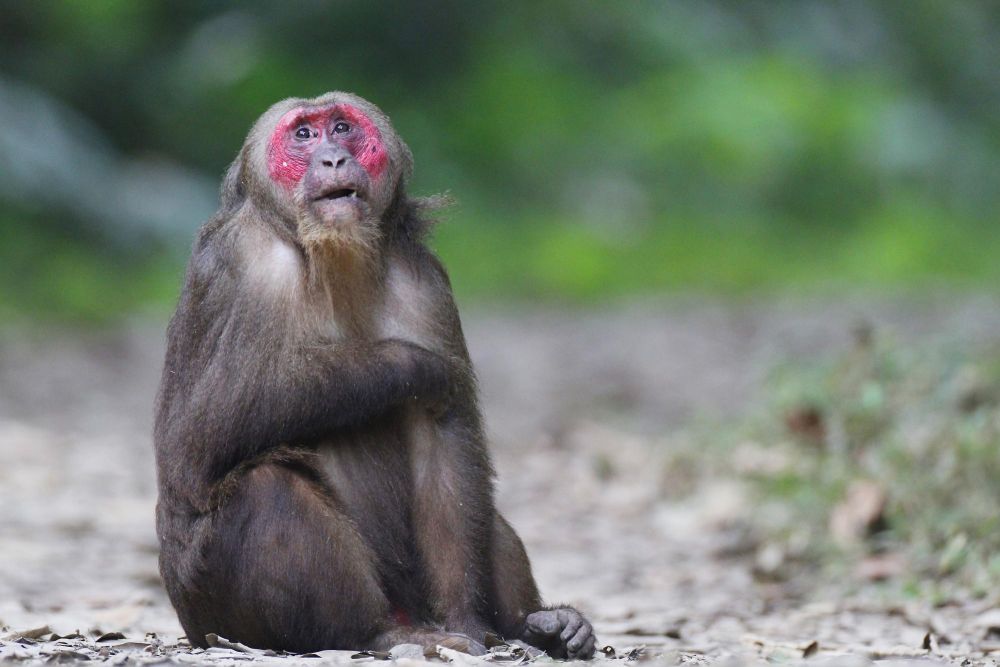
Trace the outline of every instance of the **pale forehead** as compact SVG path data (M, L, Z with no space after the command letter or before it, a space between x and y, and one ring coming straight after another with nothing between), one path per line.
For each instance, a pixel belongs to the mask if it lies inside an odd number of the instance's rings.
M282 119L290 115L308 116L326 112L338 105L350 106L365 114L378 126L385 128L388 124L388 119L380 109L370 102L354 94L340 91L333 91L312 99L302 98L289 98L275 104L263 115L258 123L258 128L273 127Z

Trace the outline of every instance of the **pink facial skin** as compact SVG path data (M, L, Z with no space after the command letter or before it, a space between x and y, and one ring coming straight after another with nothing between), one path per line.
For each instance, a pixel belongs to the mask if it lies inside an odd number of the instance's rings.
M288 190L294 189L307 170L312 152L323 142L330 140L340 143L349 150L375 182L388 164L388 157L378 129L366 115L352 105L338 104L327 108L313 109L296 108L286 113L278 122L269 142L268 151L268 170L271 178ZM315 136L307 140L296 140L295 131L304 126L308 127ZM351 131L343 134L333 134L333 127L339 120L351 125Z

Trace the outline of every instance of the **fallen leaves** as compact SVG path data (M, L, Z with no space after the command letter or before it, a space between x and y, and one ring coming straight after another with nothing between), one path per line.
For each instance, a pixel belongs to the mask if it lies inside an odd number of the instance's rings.
M842 546L855 546L882 527L886 521L884 516L887 502L886 491L877 483L870 480L858 480L850 484L843 500L833 508L830 518L830 532L835 541Z
M34 640L39 639L43 636L53 632L47 624L36 628L11 633L3 637L4 640L11 640L16 641L22 639Z

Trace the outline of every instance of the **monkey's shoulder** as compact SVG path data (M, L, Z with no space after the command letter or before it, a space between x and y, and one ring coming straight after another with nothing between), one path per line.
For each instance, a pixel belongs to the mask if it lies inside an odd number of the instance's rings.
M224 221L211 220L203 226L196 241L189 264L188 286L209 290L225 285L230 295L237 298L244 297L251 299L259 305L270 302L280 303L288 300L293 292L302 288L305 266L302 250L295 242L251 213L246 213L247 206L241 214Z
M217 216L208 221L199 229L188 264L187 273L187 281L189 285L204 285L220 277L228 277L235 273L240 259L239 248L241 244L241 235L234 218L223 219Z
M451 347L462 335L448 277L442 265L432 252L421 244L420 248L409 248L406 252L390 253L386 269L385 290L379 321L381 335L387 338L397 338L410 341L440 352L452 352Z
M451 282L447 271L443 263L437 255L422 241L407 240L405 242L393 245L390 249L387 266L390 279L394 276L404 278L422 283L426 288L451 293Z

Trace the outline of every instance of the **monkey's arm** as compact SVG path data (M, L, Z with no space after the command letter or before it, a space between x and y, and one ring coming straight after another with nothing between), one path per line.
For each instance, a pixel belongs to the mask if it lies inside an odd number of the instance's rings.
M218 478L243 461L279 445L307 445L336 430L369 420L408 400L423 399L443 393L447 379L444 363L438 356L410 343L389 339L368 347L327 344L289 350L268 357L264 351L250 352L236 365L223 360L222 369L212 368L199 380L196 398L185 406L197 423L203 425L194 436L203 440L209 477ZM263 358L251 359L252 354L261 354Z
M167 356L157 409L156 432L157 448L173 450L170 459L184 464L166 471L175 479L167 479L196 499L204 496L205 489L241 463L280 445L305 445L336 429L363 422L413 398L425 399L445 393L448 380L447 363L438 355L406 341L386 340L366 347L309 339L296 330L296 319L275 309L242 286L238 272L231 271L210 248L195 254L178 310L169 328Z

